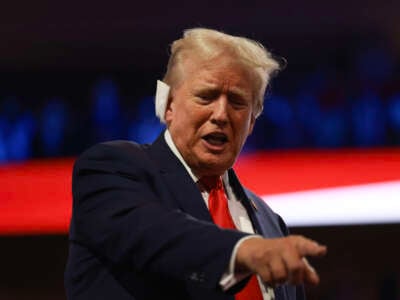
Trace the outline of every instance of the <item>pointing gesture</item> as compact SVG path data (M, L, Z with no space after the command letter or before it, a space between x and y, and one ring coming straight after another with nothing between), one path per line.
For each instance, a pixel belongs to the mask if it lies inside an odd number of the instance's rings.
M287 282L295 285L303 283L307 283L315 285L319 284L319 277L315 270L307 261L306 256L322 256L326 254L327 250L326 246L323 246L314 241L302 236L291 235L287 237L274 239L254 238L245 240L240 246L237 253L236 260L238 270L250 271L259 275L263 281L273 286L277 284L281 284Z

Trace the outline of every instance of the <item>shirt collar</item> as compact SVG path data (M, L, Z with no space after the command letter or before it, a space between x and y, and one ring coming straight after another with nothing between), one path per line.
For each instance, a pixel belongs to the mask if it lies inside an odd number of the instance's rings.
M183 165L189 174L193 181L197 183L199 179L192 171L183 158L172 139L171 135L167 129L164 133L164 138L168 146L174 154L179 160Z
M164 133L164 138L168 146L174 154L179 160L183 165L194 182L197 183L200 179L195 175L191 169L187 164L173 141L170 133L168 129L166 129ZM229 183L228 174L227 170L222 176L222 180L226 186Z

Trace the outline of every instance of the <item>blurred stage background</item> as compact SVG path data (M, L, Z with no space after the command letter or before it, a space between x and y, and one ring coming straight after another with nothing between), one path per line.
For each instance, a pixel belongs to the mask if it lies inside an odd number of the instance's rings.
M300 3L284 0L276 3L261 1L202 1L196 3L174 0L168 2L120 3L86 1L78 4L43 1L7 3L0 11L0 247L0 299L65 299L62 280L67 253L67 231L71 209L70 180L74 157L95 143L112 139L130 139L140 142L151 142L163 128L154 117L153 105L156 80L162 78L168 58L168 44L181 35L184 29L198 26L209 27L258 40L276 55L288 61L286 69L273 80L267 95L264 109L237 165L239 175L243 182L258 193L287 220L293 233L303 234L328 245L329 252L326 258L313 261L322 278L321 286L307 289L309 299L351 299L392 300L400 298L400 205L398 200L400 193L400 24L398 16L400 1L340 0L328 3L314 0Z

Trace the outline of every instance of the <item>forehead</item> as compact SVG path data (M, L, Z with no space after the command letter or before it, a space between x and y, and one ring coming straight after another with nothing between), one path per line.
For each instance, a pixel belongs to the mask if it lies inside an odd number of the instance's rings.
M238 89L249 92L253 94L254 86L254 73L248 68L237 62L232 59L215 59L208 61L201 61L194 59L183 61L183 80L186 84L201 87L229 87L229 89Z

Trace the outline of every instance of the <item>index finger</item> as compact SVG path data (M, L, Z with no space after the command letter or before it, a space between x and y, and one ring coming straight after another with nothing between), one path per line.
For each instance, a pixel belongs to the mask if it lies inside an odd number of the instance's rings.
M327 247L324 245L322 245L315 241L304 237L298 237L298 239L296 242L296 246L300 256L304 257L305 256L321 256L325 255L327 251Z

